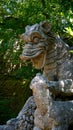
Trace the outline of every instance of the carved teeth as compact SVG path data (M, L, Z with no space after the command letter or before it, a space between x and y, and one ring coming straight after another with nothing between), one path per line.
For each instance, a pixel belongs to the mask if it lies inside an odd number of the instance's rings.
M42 50L41 50L37 52L34 51L33 53L23 53L22 56L24 56L26 58L27 57L29 59L36 57L44 51Z
M28 43L27 45L26 43L24 50L22 54L22 57L25 57L23 59L27 60L28 59L34 58L38 56L40 54L45 50L44 48L44 44L42 48L41 43L37 44L39 45L35 45L32 43Z

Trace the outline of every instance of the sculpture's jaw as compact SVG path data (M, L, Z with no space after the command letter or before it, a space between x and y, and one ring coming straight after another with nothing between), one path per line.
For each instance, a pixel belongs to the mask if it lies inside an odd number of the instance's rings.
M44 60L45 52L43 47L40 47L42 46L38 44L38 45L31 44L29 43L30 44L25 44L25 47L23 52L21 56L20 57L23 61L30 60L32 61L33 65L35 68L40 69L42 68L44 63L43 64Z
M32 62L34 67L37 69L42 69L44 67L45 61L45 52L43 52L35 58L31 59Z

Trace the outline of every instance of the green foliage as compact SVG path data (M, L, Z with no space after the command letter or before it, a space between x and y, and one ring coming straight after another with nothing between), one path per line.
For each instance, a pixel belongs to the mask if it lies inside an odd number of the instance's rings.
M0 97L1 95L0 102L0 113L1 118L0 120L4 123L11 115L11 117L15 115L20 109L23 105L25 101L31 94L29 87L26 87L29 85L30 81L35 75L38 71L32 67L31 63L25 62L27 63L23 63L20 59L19 57L22 52L22 51L24 44L21 40L20 38L20 34L24 33L26 24L27 25L31 25L37 22L38 23L41 21L48 19L47 20L50 22L52 26L52 30L57 34L61 36L70 46L73 46L73 1L71 0L1 0L0 3L0 70L1 74L0 76L1 80L0 91L1 89ZM17 102L20 107L16 106L16 108L10 107L11 106L15 106L16 102ZM11 95L11 91L15 96ZM15 93L19 93L17 96ZM17 87L20 85L22 87ZM72 53L73 53L72 49L71 52ZM17 108L17 112L15 111ZM9 78L10 76L11 80ZM19 92L21 91L21 94ZM13 105L9 105L10 104L11 104ZM10 101L9 99L10 97ZM8 111L9 109L9 113Z
M1 80L0 85L0 124L3 124L4 123L11 118L16 117L14 116L18 116L17 115L26 101L31 95L32 94L30 88L29 90L29 86L30 80L28 79L18 79L18 76L16 80L16 77L12 77L11 75L11 77L6 75L4 76L5 75L0 75L0 82Z
M9 103L10 105L10 99L3 99L5 100L1 99L0 100L0 124L5 123L7 120L8 119L12 118L16 116L16 112L15 114L10 107Z

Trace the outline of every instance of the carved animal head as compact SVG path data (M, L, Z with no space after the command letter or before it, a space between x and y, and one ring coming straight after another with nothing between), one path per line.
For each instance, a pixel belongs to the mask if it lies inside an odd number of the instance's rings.
M21 56L19 57L23 60L31 60L33 64L35 67L36 68L40 69L43 68L45 62L46 52L47 48L48 50L48 44L52 43L52 39L49 35L48 37L48 33L50 36L50 32L51 26L48 22L43 21L45 22L41 22L40 24L36 24L31 26L26 26L25 31L25 33L21 35L21 37L25 44L24 49ZM49 41L48 39L49 37Z

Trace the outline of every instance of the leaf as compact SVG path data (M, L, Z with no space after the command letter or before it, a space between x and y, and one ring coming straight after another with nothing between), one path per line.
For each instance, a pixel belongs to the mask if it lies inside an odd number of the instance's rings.
M71 28L72 27L69 27L65 28L68 34L72 36L73 36L73 32Z

